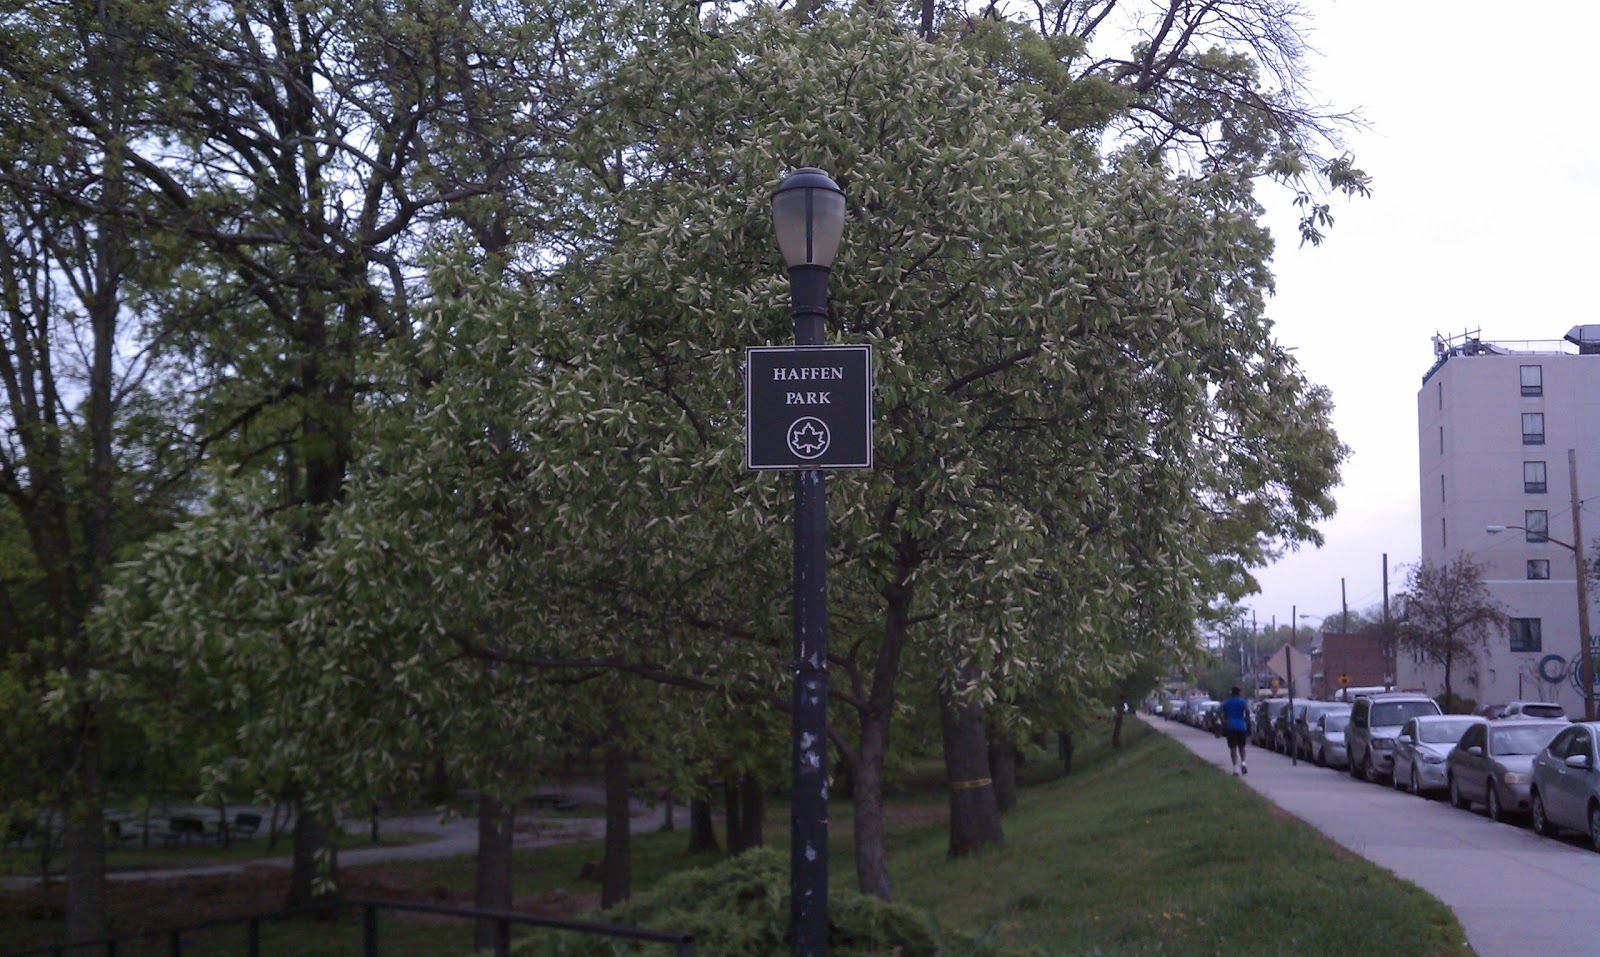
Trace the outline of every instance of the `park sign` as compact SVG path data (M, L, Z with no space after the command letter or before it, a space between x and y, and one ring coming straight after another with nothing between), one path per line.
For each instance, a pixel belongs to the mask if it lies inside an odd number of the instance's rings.
M753 470L871 469L872 465L872 397L870 345L819 345L746 348L746 468Z

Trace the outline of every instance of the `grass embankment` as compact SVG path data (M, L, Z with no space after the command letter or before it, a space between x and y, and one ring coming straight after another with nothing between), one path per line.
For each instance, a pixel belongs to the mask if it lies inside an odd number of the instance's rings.
M1347 954L1352 936L1381 941L1390 957L1471 957L1460 928L1448 909L1413 886L1328 843L1312 829L1281 814L1241 783L1200 761L1174 742L1130 720L1123 750L1109 750L1100 727L1081 736L1074 773L1062 778L1051 761L1034 761L1018 808L1005 818L1006 845L964 859L947 861L944 821L890 826L890 858L897 899L937 915L940 924L993 938L1008 950L1054 957L1101 955L1293 954L1297 957ZM518 852L516 895L521 898L593 892L594 885L578 878L584 864L601 856L597 843ZM315 957L359 952L356 926L296 924L271 929L262 953ZM469 954L465 928L387 919L382 926L383 953L389 956ZM457 859L385 866L382 877L437 898L470 898L472 861ZM686 836L681 832L635 836L634 887L640 891L676 869L715 863L715 855L689 859L681 853ZM854 886L848 806L833 808L832 871L835 887ZM895 801L901 808L943 808L935 774ZM189 940L185 954L236 953L242 937ZM786 849L785 810L769 808L769 843ZM0 916L0 941L12 942L17 918Z
M1035 948L1044 955L1283 954L1307 957L1348 954L1353 934L1383 942L1382 951L1392 957L1469 957L1464 935L1450 910L1415 886L1333 845L1312 828L1283 814L1237 780L1212 768L1169 739L1130 720L1127 746L1118 753L1095 746L1082 771L1029 787L1005 822L1007 845L960 861L946 861L941 827L895 836L890 856L897 882L897 897L933 911L944 923L972 930L990 929L1000 939Z

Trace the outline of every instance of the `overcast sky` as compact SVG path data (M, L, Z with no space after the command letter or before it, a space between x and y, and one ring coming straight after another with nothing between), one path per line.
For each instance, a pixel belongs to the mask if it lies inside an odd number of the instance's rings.
M1333 389L1336 430L1352 451L1322 549L1303 548L1258 573L1262 593L1245 600L1260 625L1288 623L1292 611L1319 616L1338 611L1343 578L1352 611L1373 607L1382 600L1382 555L1389 554L1391 594L1421 553L1416 396L1433 357L1431 336L1481 329L1485 340L1559 340L1571 326L1600 320L1593 293L1600 267L1600 93L1591 48L1600 29L1600 2L1560 0L1522 7L1476 0L1307 0L1313 16L1311 80L1319 99L1336 108L1360 108L1370 126L1346 137L1359 166L1374 176L1372 198L1335 203L1336 224L1320 248L1296 246L1293 208L1280 201L1268 215L1279 245L1275 266L1279 292L1268 305L1279 341L1293 348L1311 379Z

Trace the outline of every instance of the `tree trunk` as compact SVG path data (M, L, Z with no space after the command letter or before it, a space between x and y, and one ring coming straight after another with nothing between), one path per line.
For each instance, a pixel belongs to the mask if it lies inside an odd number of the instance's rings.
M1018 801L1017 779L1018 753L1014 739L1006 732L995 732L989 748L989 760L998 810L1003 814L1014 808Z
M514 809L485 794L479 800L477 858L476 868L475 906L481 909L507 911L512 910L513 839ZM475 931L475 946L480 950L496 948L496 922L489 920L478 920Z
M742 799L741 816L742 849L746 850L764 845L764 832L765 790L755 775L748 773L742 776L741 795Z
M856 796L853 805L853 820L856 839L855 862L859 892L886 900L892 900L892 885L888 871L882 796L883 745L881 738L887 728L863 724L862 741L853 762Z
M289 889L285 907L298 908L338 897L337 851L330 839L330 828L306 802L303 796L297 795L293 802L294 814L292 844L293 852ZM319 859L321 852L326 852L327 870L323 872ZM323 890L319 891L320 877L327 881Z
M1057 735L1058 753L1063 769L1063 775L1071 773L1074 748L1073 732L1068 731L1058 731Z
M735 856L745 851L744 833L741 821L741 807L740 790L737 776L730 774L724 780L723 789L725 816L725 831L728 856Z
M605 751L604 764L606 803L602 898L600 907L607 908L627 900L631 895L631 825L629 801L629 772L627 752L620 745L620 733L614 728Z
M998 804L989 764L982 709L977 701L961 696L960 689L941 688L941 724L949 801L949 857L961 857L986 846L1003 843L1003 837Z
M105 836L100 759L97 737L92 732L76 746L74 787L67 792L77 797L75 803L67 809L63 836L66 874L66 937L69 942L76 943L105 936Z
M848 755L854 787L855 860L859 892L887 900L892 899L892 886L888 872L883 811L882 772L894 707L895 687L899 674L899 663L909 633L910 613L914 592L909 582L913 568L903 560L896 582L884 587L885 619L883 636L874 665L869 694L860 715L859 743L853 754Z
M1444 709L1448 710L1454 707L1454 701L1452 685L1452 656L1446 655L1444 659Z
M1122 744L1121 737L1124 714L1120 705L1118 705L1114 712L1111 744L1113 748L1120 749Z
M703 796L696 796L691 798L689 806L689 841L686 853L694 854L721 851L716 837L710 801Z

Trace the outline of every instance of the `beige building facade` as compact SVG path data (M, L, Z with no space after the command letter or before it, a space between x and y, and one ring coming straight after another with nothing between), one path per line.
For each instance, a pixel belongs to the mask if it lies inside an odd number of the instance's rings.
M1422 560L1444 564L1465 551L1484 569L1485 581L1511 620L1493 633L1475 663L1456 670L1452 682L1457 693L1484 705L1523 699L1561 702L1574 718L1584 713L1576 674L1580 651L1574 534L1574 487L1600 502L1600 325L1575 326L1563 340L1488 343L1475 334L1435 340L1436 360L1418 394ZM1441 693L1442 669L1421 666L1402 651L1397 662L1397 684ZM1580 512L1586 551L1600 531L1600 509L1592 505ZM1590 631L1600 622L1591 594Z

